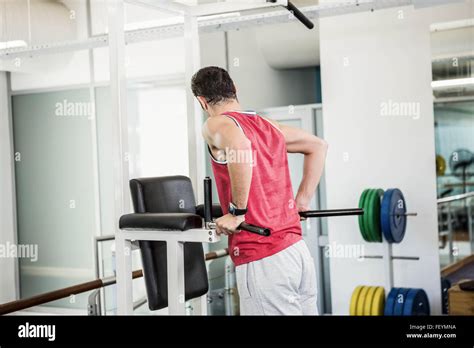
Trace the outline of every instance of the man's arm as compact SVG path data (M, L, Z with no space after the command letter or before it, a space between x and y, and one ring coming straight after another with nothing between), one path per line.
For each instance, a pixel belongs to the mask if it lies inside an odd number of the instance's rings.
M238 208L245 209L247 205L252 176L252 170L251 159L252 153L250 140L245 135L239 127L230 119L226 117L214 117L208 119L203 128L203 135L208 144L213 148L225 152L229 174L231 182L232 201ZM224 217L216 220L218 229L225 234L232 233L245 218L240 216L236 218L231 215L227 218Z
M324 140L301 129L277 123L273 120L269 120L281 130L285 138L288 153L299 153L304 154L304 161L303 178L298 190L296 197L296 204L299 211L305 211L310 210L310 203L322 176L325 163L328 145Z

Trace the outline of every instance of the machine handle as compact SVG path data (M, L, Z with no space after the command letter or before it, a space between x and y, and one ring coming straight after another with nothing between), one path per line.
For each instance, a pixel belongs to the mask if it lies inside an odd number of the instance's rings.
M270 229L266 228L260 227L243 222L239 225L239 229L243 230L260 235L265 236L270 236L271 232Z
M356 208L352 208L354 209L346 209L324 210L306 211L298 213L300 216L306 218L318 218L325 217L344 216L363 215L364 213L364 209Z
M260 227L243 222L244 223L241 223L237 229L240 230L244 230L248 232L253 233L264 236L270 236L271 232L270 229L266 228ZM212 223L207 223L207 227L213 229L217 228L216 227L216 223L214 222L210 222Z

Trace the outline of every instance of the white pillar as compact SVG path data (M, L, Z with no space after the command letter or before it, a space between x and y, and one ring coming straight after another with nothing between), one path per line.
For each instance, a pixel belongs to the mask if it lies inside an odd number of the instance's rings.
M110 83L111 113L115 120L113 124L114 144L116 149L113 160L114 162L115 201L116 229L118 229L118 221L121 215L130 211L129 187L128 142L127 101L125 58L124 14L124 0L108 0L108 23L109 55Z
M202 110L199 104L193 95L191 89L191 78L200 68L200 58L199 39L197 18L189 15L184 15L184 21L185 61L185 74L187 113L188 140L189 158L189 173L196 195L196 199L198 203L203 202L204 198L203 185L203 181L205 174L205 160L204 143L201 132L202 128Z
M0 176L0 244L13 243L17 243L16 217L16 199L15 190L13 134L11 115L10 108L10 99L8 76L8 72L0 72L0 166L2 173ZM16 258L0 258L0 303L12 301L18 299L18 263Z

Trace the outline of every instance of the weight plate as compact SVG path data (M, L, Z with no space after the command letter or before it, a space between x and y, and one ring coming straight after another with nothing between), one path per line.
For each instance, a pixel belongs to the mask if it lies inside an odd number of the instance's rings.
M406 302L407 297L407 293L408 293L410 289L406 288L400 288L397 294L394 307L393 315L398 316L404 315L403 314L404 310L404 306Z
M357 302L356 315L360 316L364 315L364 306L368 291L370 287L364 286L361 291Z
M377 287L371 286L368 291L366 296L364 306L363 315L367 316L371 315L372 304L373 302L375 292L377 289Z
M373 210L373 205L372 203L376 193L374 189L369 189L369 191L366 196L364 202L364 213L363 218L365 230L368 242L375 242L373 233L371 229L370 221L370 217L373 213L372 208Z
M384 310L384 315L387 316L393 316L394 314L394 309L397 293L398 295L399 288L392 288L389 293L387 299Z
M353 316L356 315L357 306L357 302L361 291L363 287L364 286L357 286L354 290L351 297L350 308L349 314Z
M443 156L439 155L436 155L436 172L438 176L443 176L445 175L446 167L446 161Z
M373 189L368 189L368 191L364 201L364 210L363 221L368 242L373 242L373 238L372 234L370 230L369 221L369 212L371 209L371 205L369 202L371 201L371 197L374 193Z
M374 294L371 308L370 315L377 316L381 316L384 314L385 296L385 291L383 287L377 287Z
M364 215L360 215L358 216L359 228L362 236L365 241L369 241L368 240L365 227L364 224L364 220L363 218L365 214L365 212L364 211ZM359 202L359 208L364 209L364 203L367 196L367 194L369 191L369 189L367 189L362 192Z
M457 176L461 176L465 172L470 173L474 162L474 154L467 149L462 149L462 148L454 151L451 155L449 161L449 166L451 170L451 173Z
M404 197L402 193L399 189L390 189L385 192L382 200L382 204L380 212L380 216L382 231L385 238L389 243L399 243L402 241L406 231L406 205Z
M368 230L372 242L382 242L381 230L380 219L380 206L381 208L380 201L384 191L381 189L373 189L368 197L368 200L366 204L368 211L366 230Z
M406 316L425 316L430 315L430 307L428 298L426 292L422 289L409 289L406 296L406 300L404 306L402 314Z
M442 301L442 314L448 314L448 291L451 286L451 282L447 278L443 277L441 277Z
M382 201L380 214L381 216L381 224L383 235L388 243L392 243L394 242L393 238L391 234L390 225L390 208L391 196L393 193L393 189L389 189L385 191Z

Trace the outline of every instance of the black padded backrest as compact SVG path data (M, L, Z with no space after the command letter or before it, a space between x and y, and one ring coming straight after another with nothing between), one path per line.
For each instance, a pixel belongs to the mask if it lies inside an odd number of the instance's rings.
M184 176L169 176L167 177L141 178L130 180L130 188L135 213L196 213L195 197L190 179ZM159 241L139 241L141 251L143 268L149 308L153 311L167 307L168 303L167 274L167 258L166 243ZM189 300L203 295L208 292L208 280L202 243L184 243L185 281L185 299Z
M130 180L130 186L134 210L137 213L196 213L196 204L191 181L188 177L182 176L168 176L166 177L144 178Z

